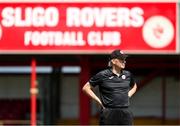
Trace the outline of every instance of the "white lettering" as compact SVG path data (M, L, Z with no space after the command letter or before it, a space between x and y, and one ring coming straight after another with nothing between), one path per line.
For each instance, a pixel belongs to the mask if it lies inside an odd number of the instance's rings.
M117 25L120 27L124 27L122 26L126 27L129 27L131 25L130 22L131 18L130 20L130 13L129 15L130 11L128 8L122 7L124 8L119 8L117 12L117 16L118 14L117 19Z
M139 27L143 25L144 21L144 19L142 15L144 14L143 10L142 9L138 7L134 7L133 9L132 7L131 16L132 20L131 21L132 26L137 27Z
M43 18L45 11L42 7L37 7L33 9L32 17L35 17L33 18L32 19L32 25L33 23L35 27L40 27L44 26L45 22L45 19Z
M48 7L46 10L45 18L45 22L47 26L52 27L56 26L58 24L59 18L59 13L57 9L58 8L52 7Z
M27 31L26 33L25 31L24 38L24 45L26 46L30 45L31 37L31 32Z
M117 8L107 8L102 12L107 12L105 13L108 18L106 18L106 23L105 21L106 26L111 27L115 27L117 24L116 9Z
M88 44L91 46L116 46L120 45L121 41L121 37L120 33L115 31L113 32L102 32L104 33L100 32L96 32L93 31L89 32L88 37Z
M81 27L79 26L88 27L93 27L94 25L98 27L132 27L140 27L143 25L144 21L143 15L144 13L142 9L138 7L129 8L125 7L117 7L119 8L111 7L104 7L100 8L94 7L95 8L89 7L80 8L74 7L69 7L67 10L67 14L66 12L67 18L66 23L68 27Z
M41 32L37 31L31 32L33 31L27 31L26 33L25 31L24 38L24 45L27 46L31 45L36 46L83 46L85 45L85 41L83 39L83 33L81 32L57 32L45 31Z
M34 8L28 7L24 9L19 7L14 8L12 7L7 7L2 10L2 25L6 27L10 27L14 26L19 27L28 27L32 26L37 27L45 27L43 26L53 27L57 26L59 19L59 13L57 8L53 7L44 8L42 7L36 7Z
M103 7L102 9L96 8L94 8L94 14L95 22L97 27L101 27L105 26L105 22L104 22L106 19L106 13L107 12L103 11Z
M14 13L14 9L10 7L6 7L6 8L2 10L2 25L6 27L12 27L14 23L14 17L13 19Z
M66 25L69 27L76 26L74 27L79 27L80 25L80 21L79 23L80 14L79 16L80 9L75 7L70 7L72 8L67 8L67 16Z
M24 35L24 45L27 46L31 46L29 45L36 46L84 46L86 43L84 39L83 38L83 33L81 32L77 32L73 31L69 32L70 31L63 32L57 31L59 32L47 31L40 32L38 31L26 31ZM115 31L107 31L103 32L97 31L92 31L88 33L87 38L87 44L90 46L119 46L121 43L121 35L119 32Z
M93 11L91 8L87 7L82 9L82 13L80 17L82 19L79 19L83 22L81 22L84 27L89 27L93 26L94 22L94 18L93 15L89 14L94 12Z

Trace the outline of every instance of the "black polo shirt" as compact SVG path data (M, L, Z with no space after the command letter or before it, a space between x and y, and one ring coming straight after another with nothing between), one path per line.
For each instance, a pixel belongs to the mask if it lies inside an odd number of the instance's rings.
M100 97L102 102L105 107L114 108L128 107L129 106L129 102L128 91L133 87L135 82L133 77L131 73L129 71L123 70L122 71L119 77L115 74L113 73L111 69L108 69L101 71L95 75L91 78L90 77L89 83L94 87L98 85L99 87Z

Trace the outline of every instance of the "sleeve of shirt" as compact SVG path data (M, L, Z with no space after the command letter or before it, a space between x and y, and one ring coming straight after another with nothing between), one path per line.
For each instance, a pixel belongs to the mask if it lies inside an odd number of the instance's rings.
M100 72L98 73L92 77L91 77L89 81L90 85L94 87L100 84L102 80L102 76Z
M133 74L131 73L130 72L131 76L130 87L132 88L136 82Z

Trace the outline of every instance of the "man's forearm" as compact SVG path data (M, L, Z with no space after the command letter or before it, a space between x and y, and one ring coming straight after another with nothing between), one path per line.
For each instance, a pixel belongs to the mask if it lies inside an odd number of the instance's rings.
M128 96L130 97L136 92L137 88L137 87L136 83L135 83L132 89L128 92Z
M96 95L93 91L91 86L90 85L88 81L84 86L83 89L84 92L91 98L97 102L100 106L104 108L104 107L101 101Z

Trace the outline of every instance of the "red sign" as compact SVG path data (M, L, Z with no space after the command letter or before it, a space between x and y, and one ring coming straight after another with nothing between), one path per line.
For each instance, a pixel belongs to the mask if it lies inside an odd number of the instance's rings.
M73 53L88 53L92 54L99 53L107 53L112 50L119 48L129 53L178 53L177 28L177 3L13 3L9 4L3 2L0 6L0 53Z

